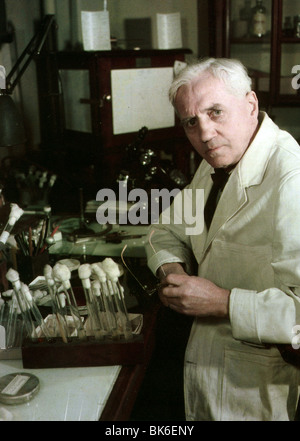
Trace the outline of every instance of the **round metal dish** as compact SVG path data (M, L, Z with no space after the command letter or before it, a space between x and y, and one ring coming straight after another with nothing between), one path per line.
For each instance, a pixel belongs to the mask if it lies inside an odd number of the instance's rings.
M29 401L36 395L38 391L40 386L39 379L35 376L29 373L23 372L19 372L17 373L9 374L0 378L0 403L15 405L13 404L21 404L25 403Z

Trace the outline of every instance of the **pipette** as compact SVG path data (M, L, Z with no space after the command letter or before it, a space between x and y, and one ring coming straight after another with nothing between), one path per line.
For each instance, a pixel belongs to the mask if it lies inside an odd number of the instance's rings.
M47 264L44 267L44 275L48 288L51 300L52 308L52 312L56 317L58 328L63 341L63 342L68 343L68 337L69 335L68 328L63 308L65 302L61 303L59 296L56 296L56 287L55 282L52 276L52 267Z
M17 204L11 203L10 205L11 209L8 220L0 236L0 243L5 244L6 244L8 238L14 226L24 212Z
M6 275L7 280L11 282L14 292L16 296L24 323L29 337L33 342L37 342L38 340L34 323L31 316L30 312L23 298L21 287L21 283L18 272L10 267Z
M98 314L96 300L92 293L90 277L92 272L91 268L89 264L81 264L78 269L78 275L81 280L86 302L89 318L91 329L96 339L101 339L104 337L105 333L103 325L102 325L100 316Z
M18 306L17 300L15 294L10 302L9 313L6 330L7 334L6 339L6 347L7 349L12 348L15 346L16 338L17 322L18 308L20 313L21 312Z
M97 306L97 311L99 319L100 317L101 324L107 336L111 337L113 335L112 334L107 317L107 314L105 310L105 306L102 299L102 295L101 290L100 283L97 278L96 280L91 280L91 286L93 297L95 298L95 302Z
M1 297L0 299L0 325L2 325L3 321L4 312L5 306L5 302Z
M48 328L32 296L28 286L25 284L21 282L21 290L23 294L25 300L38 325L39 325L47 341L51 341L52 340L52 336L51 336Z
M65 291L61 291L62 287L60 287L57 291L56 293L57 303L59 306L59 312L58 316L63 320L63 323L65 323L65 327L63 329L65 330L67 339L68 341L72 341L70 339L72 336L72 332L70 328L69 329L68 318L66 297ZM72 321L74 325L74 318ZM76 330L76 325L75 328Z
M117 319L115 313L115 309L114 304L109 291L107 284L107 279L106 274L102 267L100 262L91 264L92 274L96 277L100 284L101 299L104 306L105 315L107 319L109 329L113 338L118 337L119 331L118 333Z
M53 275L56 280L62 284L63 291L66 295L66 297L70 310L72 316L74 321L74 326L76 327L79 339L85 339L86 335L81 318L78 308L74 293L71 286L70 280L71 276L71 272L67 266L60 263L56 263L53 268Z
M112 293L114 293L114 298L120 318L122 325L125 338L128 339L132 338L132 330L125 302L122 288L119 282L119 277L121 274L118 265L110 258L106 258L102 263L102 267L106 274L108 279L107 282L108 286Z
M4 326L5 327L7 322L9 310L9 305L14 293L13 289L9 289L9 290L2 292L0 300L0 325Z

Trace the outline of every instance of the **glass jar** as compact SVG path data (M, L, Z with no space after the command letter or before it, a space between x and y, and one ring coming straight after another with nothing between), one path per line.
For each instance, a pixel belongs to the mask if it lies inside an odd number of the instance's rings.
M252 34L257 37L261 37L265 35L266 33L266 9L263 4L262 0L256 0L256 6L253 8L252 13Z
M249 37L250 35L250 28L252 15L251 0L245 0L244 6L240 9L240 20L244 22L246 27L246 35L244 36Z
M298 38L300 38L300 14L299 14L295 16L294 17L294 36Z

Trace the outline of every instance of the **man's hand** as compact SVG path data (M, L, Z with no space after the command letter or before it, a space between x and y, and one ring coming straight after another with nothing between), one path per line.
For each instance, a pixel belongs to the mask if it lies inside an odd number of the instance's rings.
M182 268L182 272L177 274L169 273L161 280L162 286L159 291L159 296L163 304L180 313L195 316L203 316L229 317L229 301L230 291L219 287L210 281L200 277L187 275Z

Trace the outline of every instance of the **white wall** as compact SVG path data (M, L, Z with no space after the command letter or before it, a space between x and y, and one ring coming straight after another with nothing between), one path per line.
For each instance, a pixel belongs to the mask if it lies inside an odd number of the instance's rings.
M197 20L197 0L107 0L107 7L110 17L110 22L111 34L121 41L125 38L124 18L151 18L152 28L152 42L153 48L157 48L156 13L162 13L181 12L183 46L191 49L196 54L198 53ZM82 43L80 16L80 11L85 10L94 11L99 10L103 10L104 0L56 0L57 18L60 30L59 33L59 41L60 49L64 49L66 42L70 41L74 46L77 42ZM72 24L70 27L70 15Z
M197 0L147 0L142 2L143 6L139 8L137 0L125 0L121 1L115 0L108 0L108 8L110 12L111 20L111 26L112 34L119 38L125 38L124 27L124 18L141 18L150 17L152 22L152 40L153 48L157 48L157 38L156 17L156 13L165 13L180 12L182 25L182 34L183 46L191 49L195 55L198 53L197 35ZM85 0L82 1L83 4Z
M151 17L152 23L152 34L153 47L157 47L156 28L156 13L181 12L183 46L191 49L197 57L198 52L197 33L197 0L107 0L107 4L110 15L111 34L122 40L125 35L124 18L140 18ZM16 39L10 44L3 44L0 48L0 64L4 65L8 72L34 34L34 22L41 20L41 0L6 0L7 19L12 23L15 30ZM67 44L75 45L82 42L80 23L80 10L103 10L103 0L43 0L43 6L46 13L56 12L56 18L58 25L58 39L59 49L65 49ZM36 147L40 142L37 87L35 64L33 61L23 76L21 82L21 87L16 89L12 97L20 104L25 121L30 147ZM207 26L207 20L205 16L203 21ZM207 0L203 0L204 5Z
M182 22L183 46L191 49L196 57L200 54L204 56L208 54L208 39L207 4L209 0L200 0L198 6L200 13L201 26L197 30L197 0L107 0L108 9L110 13L111 34L122 40L125 35L124 18L140 18L151 17L153 33L152 37L153 47L157 46L155 13L181 12ZM40 0L6 0L6 6L7 18L13 25L16 37L12 44L3 44L0 48L0 64L4 65L8 72L34 34L35 26L35 21L39 21L41 16ZM80 26L80 10L102 10L104 0L44 0L44 4L47 13L52 13L54 8L59 28L58 40L60 49L64 49L67 43L75 44L82 41ZM21 88L17 88L12 96L21 107L27 130L30 147L37 147L40 140L37 88L35 64L33 61L23 76L21 82ZM298 118L298 109L273 109L273 113L276 114L276 122L292 132L296 137L300 138ZM3 157L4 152L2 148L0 157ZM201 37L198 44L198 32Z

